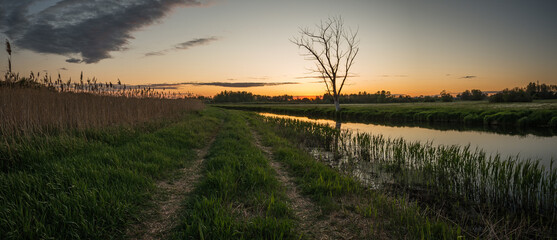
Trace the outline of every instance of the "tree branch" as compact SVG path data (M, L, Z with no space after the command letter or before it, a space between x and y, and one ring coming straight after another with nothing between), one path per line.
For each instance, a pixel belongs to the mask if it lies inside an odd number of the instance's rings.
M302 54L316 61L314 72L320 74L326 86L328 93L333 95L337 102L347 78L350 76L350 70L359 51L359 42L357 39L358 31L354 32L350 29L349 31L345 31L344 22L341 16L338 17L329 17L326 21L322 21L316 25L316 31L312 31L307 28L300 28L300 37L289 40L300 48L304 49L307 54ZM340 87L338 90L337 78L341 78ZM339 74L342 68L344 71L344 75Z

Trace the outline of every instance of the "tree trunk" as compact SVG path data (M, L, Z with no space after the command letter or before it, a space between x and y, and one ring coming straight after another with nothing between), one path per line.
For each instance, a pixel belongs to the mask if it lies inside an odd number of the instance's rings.
M341 111L339 110L341 110L339 101L338 97L336 98L334 98L335 109L337 113Z

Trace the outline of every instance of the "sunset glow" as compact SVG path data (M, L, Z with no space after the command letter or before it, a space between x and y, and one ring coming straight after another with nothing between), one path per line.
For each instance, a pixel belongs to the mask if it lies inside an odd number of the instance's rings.
M198 95L211 96L223 90L244 91L267 95L317 96L327 91L321 79L311 78L308 69L315 64L301 56L302 51L289 41L299 34L299 27L310 27L331 16L342 16L346 26L359 30L360 50L353 68L354 77L350 78L342 93L373 92L385 89L394 94L425 95L439 94L443 89L452 94L475 88L485 91L494 91L525 85L533 81L557 85L557 4L553 1L446 1L436 0L418 1L402 0L388 1L350 0L344 1L322 0L294 1L251 0L177 1L98 1L94 3L64 0L26 1L2 0L0 4L0 38L12 41L12 62L14 71L27 76L31 72L47 72L53 75L61 74L63 79L78 79L82 70L85 77L95 77L103 82L116 82L118 78L124 83L134 85L163 84L166 90L192 93ZM0 54L0 74L7 70L7 54L3 50Z

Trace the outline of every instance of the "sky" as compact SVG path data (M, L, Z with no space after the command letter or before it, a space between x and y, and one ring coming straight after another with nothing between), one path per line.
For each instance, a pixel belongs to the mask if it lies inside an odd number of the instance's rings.
M116 82L118 78L125 84L150 86L207 96L211 96L223 90L248 91L256 94L305 96L322 95L327 90L321 80L313 78L310 70L314 65L291 40L300 36L300 28L314 29L316 24L331 17L341 16L347 29L358 30L359 52L342 93L373 92L389 89L393 94L426 95L438 94L443 90L453 94L469 89L492 91L524 86L530 82L557 84L557 0L470 0L466 1L446 0L186 0L0 0L0 38L11 41L13 71L25 75L31 72L47 72L54 75L60 73L63 79L78 79L82 70L85 78L95 77L103 82ZM7 52L0 51L0 74L7 71Z

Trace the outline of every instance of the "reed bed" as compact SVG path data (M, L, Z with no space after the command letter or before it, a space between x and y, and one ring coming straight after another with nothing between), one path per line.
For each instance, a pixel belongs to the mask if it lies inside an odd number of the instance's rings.
M446 198L453 202L448 204L471 204L485 208L508 220L526 220L528 225L534 225L555 233L554 226L557 222L557 171L552 162L548 170L537 161L512 157L504 159L499 155L488 155L480 149L472 149L468 146L436 146L429 142L410 142L401 138L395 139L386 138L381 135L375 135L344 130L340 131L324 125L280 118L265 118L266 122L274 126L284 135L298 140L310 148L317 148L333 153L336 159L343 159L350 164L358 164L358 162L372 162L377 175L384 176L386 172L391 177L381 180L382 187L397 186L397 191L402 190L411 191L416 189L425 190L431 195Z
M63 88L62 81L58 80L51 84L45 76L46 83L39 82L36 77L20 78L16 75L11 74L6 76L5 80L0 82L0 136L4 138L12 136L31 135L63 130L76 130L109 126L118 124L131 125L165 117L170 118L175 117L184 112L200 110L205 106L199 100L184 98L174 98L169 95L162 94L150 89L132 89L123 87L120 89L111 83L102 86L90 80L88 85L81 83L74 86L68 83L69 87Z
M66 93L54 92L44 89L16 88L0 88L0 136L25 135L39 133L45 133L59 130L72 129L81 129L102 127L117 124L128 124L132 125L164 117L171 117L187 111L201 110L204 104L196 100L174 99L134 98L107 96L79 93Z
M149 87L138 85L128 85L124 84L118 79L116 83L108 82L100 82L96 77L84 79L83 71L81 72L79 81L72 82L71 76L68 80L63 80L59 72L56 79L53 82L52 75L45 73L41 76L40 72L35 73L31 71L28 77L22 76L18 73L7 72L4 76L4 80L0 80L0 87L5 87L44 88L58 92L91 93L91 94L107 96L133 97L138 98L169 98L173 99L180 98L192 98L195 96L191 93L175 92L166 91L166 89L156 89Z

